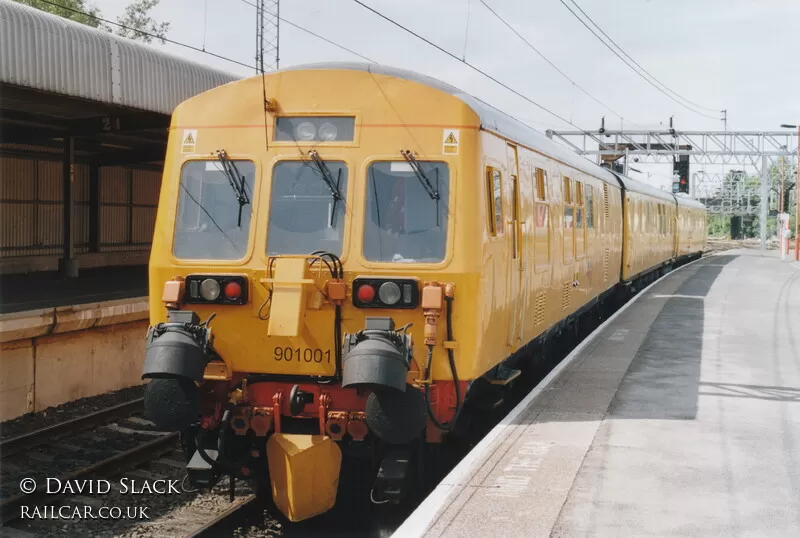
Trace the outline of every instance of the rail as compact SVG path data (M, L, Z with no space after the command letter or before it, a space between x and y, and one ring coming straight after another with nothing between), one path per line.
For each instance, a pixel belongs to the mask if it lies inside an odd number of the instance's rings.
M256 494L251 494L236 501L226 510L210 521L201 527L192 531L191 533L186 535L186 538L209 538L222 535L226 535L220 532L225 526L254 504L258 498Z
M130 416L141 410L143 406L143 397L101 410L91 414L39 429L29 433L5 440L0 442L0 453L3 457L7 457L51 441L59 437L105 423L111 420Z

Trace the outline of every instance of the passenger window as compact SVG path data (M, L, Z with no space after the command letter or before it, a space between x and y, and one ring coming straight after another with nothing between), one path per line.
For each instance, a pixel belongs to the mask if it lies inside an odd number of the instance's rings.
M656 211L656 227L658 235L661 235L661 205L657 203L655 207Z
M593 212L593 191L592 186L588 184L584 186L585 193L584 191L586 214L586 225L588 229L594 229Z
M575 255L575 231L575 209L573 206L573 196L572 181L569 177L563 176L563 210L564 214L563 233L563 249L564 261L567 262L573 259Z
M546 202L546 173L543 169L536 168L536 188L535 219L534 258L534 262L537 269L546 266L550 263L550 245L549 206Z
M546 201L547 198L546 193L546 174L543 169L537 168L536 171L536 199L542 201Z
M646 233L648 224L647 221L647 202L640 200L637 203L638 208L638 212L637 212L640 224L640 233Z
M501 172L493 167L487 167L486 177L488 209L490 234L494 236L501 234L503 229L502 224L502 180Z
M575 246L577 255L581 256L585 254L585 242L583 220L584 216L583 199L583 182L575 181L575 212L574 216L576 232L575 233Z

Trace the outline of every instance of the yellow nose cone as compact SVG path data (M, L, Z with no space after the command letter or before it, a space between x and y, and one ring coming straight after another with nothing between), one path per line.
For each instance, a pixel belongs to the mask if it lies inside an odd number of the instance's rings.
M267 453L273 498L277 506L290 521L297 522L323 513L331 509L335 504L342 458L340 447L329 437L319 435L273 434L267 442Z

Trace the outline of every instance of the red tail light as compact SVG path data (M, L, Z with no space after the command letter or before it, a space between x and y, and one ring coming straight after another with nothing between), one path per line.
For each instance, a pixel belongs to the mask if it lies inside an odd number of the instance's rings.
M365 284L358 287L357 293L357 297L360 302L364 303L368 303L372 302L375 296L375 290L370 284Z
M237 299L241 296L242 290L241 285L235 281L231 281L226 284L224 290L226 297L232 300Z

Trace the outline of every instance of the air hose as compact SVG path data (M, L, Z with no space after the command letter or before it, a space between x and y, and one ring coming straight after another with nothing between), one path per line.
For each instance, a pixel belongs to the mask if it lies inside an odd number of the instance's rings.
M456 406L454 416L450 422L442 423L438 421L431 407L430 396L430 383L426 383L424 390L426 405L429 417L436 427L445 431L451 431L453 427L457 422L462 409L461 392L453 351L450 347L447 351L450 370L455 387L456 397ZM446 310L446 326L447 340L453 342L452 327L452 304L453 298L445 296L447 305ZM431 372L432 360L434 345L428 345L426 372L425 378L430 380Z
M213 460L204 449L205 434L209 433L207 429L199 428L195 439L197 452L204 461L213 468L220 467L225 471L237 478L244 479L249 478L241 474L241 473L226 461L225 457L226 443L229 423L232 410L234 405L230 402L224 410L220 424L217 444L218 454L217 460Z
M341 328L342 320L341 304L335 304L334 332L335 360L335 378L341 378L342 372L342 364L343 360L342 355L342 332ZM338 256L326 251L315 251L310 255L319 257L328 267L333 278L344 279L344 272L342 263ZM327 258L333 263L332 267L325 258Z

